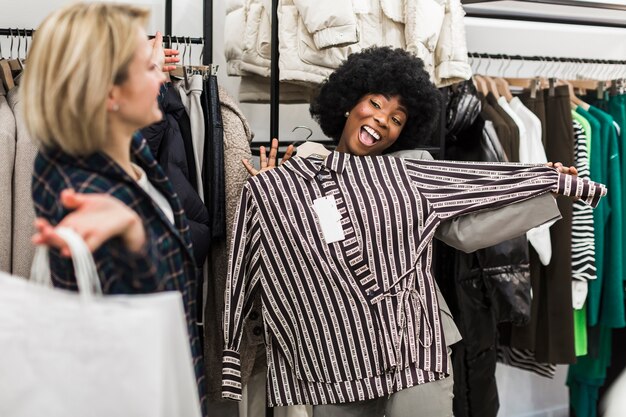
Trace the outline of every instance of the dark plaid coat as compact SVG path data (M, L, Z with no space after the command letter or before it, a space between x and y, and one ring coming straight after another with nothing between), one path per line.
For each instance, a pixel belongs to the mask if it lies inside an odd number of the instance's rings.
M37 217L44 217L53 225L58 224L68 212L60 202L61 191L70 187L80 193L106 193L115 197L136 211L143 221L147 237L147 244L144 252L134 255L126 249L119 238L111 239L100 247L94 254L104 294L125 294L176 291L181 292L185 308L191 347L201 400L204 404L204 368L202 358L202 349L195 320L196 314L195 307L196 293L195 267L188 223L178 197L165 174L154 158L145 140L136 134L131 143L131 151L135 163L144 169L150 182L166 197L173 210L175 221L173 226L142 188L111 159L103 153L96 153L86 157L72 157L59 150L43 150L38 153L35 162L32 186L32 195ZM53 250L50 255L52 279L55 286L68 289L77 289L71 260L60 257L58 252Z

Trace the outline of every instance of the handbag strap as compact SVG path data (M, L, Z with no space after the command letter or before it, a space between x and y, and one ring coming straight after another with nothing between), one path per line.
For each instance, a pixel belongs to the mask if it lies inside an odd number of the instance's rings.
M62 227L58 227L55 231L67 244L70 250L79 292L84 299L89 299L96 295L102 295L102 290L95 263L92 254L81 236L72 229ZM52 286L48 247L43 245L37 247L35 254L31 271L31 281L47 286Z

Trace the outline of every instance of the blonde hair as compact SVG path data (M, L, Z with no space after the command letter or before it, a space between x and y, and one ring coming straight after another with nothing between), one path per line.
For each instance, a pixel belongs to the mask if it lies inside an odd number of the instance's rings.
M57 147L71 155L88 155L102 149L107 139L107 114L106 101L111 88L124 81L138 45L137 30L146 24L149 14L147 9L127 5L99 3L78 3L63 8L49 15L36 31L21 84L22 103L24 110L26 127L37 142L45 147Z

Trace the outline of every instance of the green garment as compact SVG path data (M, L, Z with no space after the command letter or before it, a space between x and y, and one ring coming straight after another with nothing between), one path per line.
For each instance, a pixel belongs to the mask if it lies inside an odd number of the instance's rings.
M617 95L610 97L608 105L609 114L613 117L615 121L620 127L620 133L618 143L619 143L620 157L622 172L622 183L626 182L626 161L625 163L626 154L625 150L626 144L626 95ZM622 192L622 210L626 209L626 192ZM622 233L624 238L626 239L626 222L623 222L624 229ZM626 270L625 272L624 280L626 281ZM624 248L626 251L626 243Z
M583 116L576 111L572 109L572 118L577 121L582 125L586 135L586 140L588 155L589 160L591 161L591 156L592 148L591 150L592 135L592 131L591 126L588 120Z
M605 231L605 252L602 281L597 284L601 277L589 283L589 293L595 295L589 298L589 325L593 326L598 323L610 328L620 328L626 326L626 319L624 305L623 272L623 260L626 256L623 244L622 177L617 132L614 125L614 120L610 115L594 106L590 106L589 112L601 122L601 137L604 163L608 165L607 179L609 215ZM600 302L599 309L592 310L591 300L595 296Z
M621 131L620 133L622 137L624 136L626 127L626 95L618 95L610 97L608 105L608 113L612 116L615 121L620 127ZM621 146L619 150L623 150Z
M599 344L600 348L598 358L592 358L588 356L584 356L577 359L577 363L570 366L568 370L567 382L570 392L570 405L575 411L577 417L596 417L597 406L599 390L604 384L606 377L606 371L610 364L611 354L611 343L612 329L604 327L600 327L599 338L600 336Z
M594 221L596 252L597 279L589 282L589 292L586 305L589 326L601 323L597 332L588 332L588 349L593 345L598 345L598 358L592 358L588 355L577 358L577 363L569 367L567 381L570 391L570 404L577 417L597 417L599 391L605 382L607 369L611 360L611 343L612 327L623 327L625 319L624 315L623 276L623 230L622 203L626 194L621 187L622 179L626 180L625 164L620 164L623 147L626 142L620 141L611 116L597 108L591 107L588 112L579 107L575 111L587 119L591 131L590 162L591 178L607 185L609 189L605 204L594 211ZM619 118L618 105L622 105L626 115L626 97L602 105L608 106L623 130ZM575 332L579 332L582 321L581 313L575 310Z
M574 317L574 328L575 350L576 356L578 357L587 355L587 341L586 312L586 305L582 309L573 311Z
M600 292L604 274L604 266L605 253L604 249L605 235L605 230L609 215L609 207L606 197L593 212L594 223L595 261L597 276L596 280L589 282L589 291L587 299L588 324L596 324L599 313L600 299ZM609 157L603 157L600 121L580 106L575 110L586 119L591 127L591 134L592 140L590 148L591 149L590 166L590 179L607 185L607 176L606 161ZM593 323L591 320L592 316L594 319ZM608 192L613 192L609 188Z

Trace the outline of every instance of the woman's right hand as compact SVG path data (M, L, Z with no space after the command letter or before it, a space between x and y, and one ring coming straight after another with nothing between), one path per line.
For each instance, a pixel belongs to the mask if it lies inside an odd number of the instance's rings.
M274 168L288 160L292 156L294 149L293 145L288 146L282 159L281 160L280 164L277 164L278 140L274 138L271 143L269 158L266 154L266 148L263 146L260 147L260 170L255 169L250 161L243 159L242 162L246 168L250 175L254 176L260 173Z
M66 243L56 232L56 227L68 227L79 234L93 253L106 241L115 237L120 237L129 251L138 252L143 248L146 240L145 232L142 221L137 213L119 200L107 194L81 194L67 188L61 192L61 203L68 209L72 210L57 226L53 226L46 220L42 218L36 218L35 225L37 232L32 239L34 244L51 246L60 250L62 256L69 257L71 253Z

